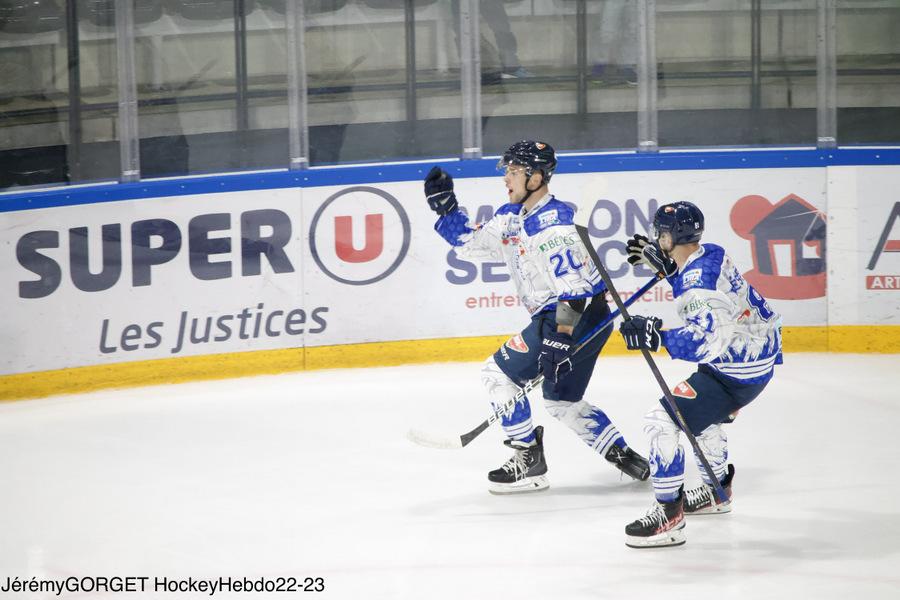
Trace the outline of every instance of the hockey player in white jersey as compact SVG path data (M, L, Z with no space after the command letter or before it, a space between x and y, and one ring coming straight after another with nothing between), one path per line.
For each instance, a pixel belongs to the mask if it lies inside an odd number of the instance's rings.
M654 217L651 240L638 234L628 241L629 263L646 263L651 269L665 274L670 282L684 326L663 331L661 319L636 315L619 327L629 350L665 348L672 358L699 363L698 371L674 387L672 396L729 499L720 502L704 469L700 468L704 483L697 488L683 491L685 456L680 440L680 430L664 402L645 416L645 432L649 433L651 476L656 500L645 516L626 526L626 545L638 548L677 545L685 543L684 515L719 514L731 511L731 485L736 470L728 462L727 439L721 425L733 421L738 411L758 397L773 375L775 365L781 363L781 319L755 289L746 282L721 246L699 243L705 224L701 211L688 201L661 206Z
M604 286L573 225L574 210L550 194L548 185L557 163L552 147L543 142L523 141L511 146L497 166L503 170L509 200L485 223L473 224L458 206L450 174L435 166L425 179L425 192L429 206L440 216L434 228L463 258L505 261L521 301L532 316L528 326L498 349L483 365L480 377L495 409L513 397L526 382L544 373L543 398L548 412L575 432L586 444L629 476L642 481L649 476L648 462L628 447L624 439L603 411L582 399L598 355L613 329L607 326L592 342L573 355L575 342L609 316ZM525 398L500 420L514 454L504 465L488 474L491 493L504 494L542 490L548 488L547 469L542 442L543 427L533 427L529 400Z

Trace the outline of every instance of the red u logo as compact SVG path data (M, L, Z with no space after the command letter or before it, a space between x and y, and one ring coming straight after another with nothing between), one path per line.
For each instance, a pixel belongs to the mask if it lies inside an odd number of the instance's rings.
M361 250L357 250L353 244L352 225L352 216L335 216L335 248L337 256L342 260L349 263L359 263L371 261L380 256L383 250L383 214L370 214L365 216L365 244Z

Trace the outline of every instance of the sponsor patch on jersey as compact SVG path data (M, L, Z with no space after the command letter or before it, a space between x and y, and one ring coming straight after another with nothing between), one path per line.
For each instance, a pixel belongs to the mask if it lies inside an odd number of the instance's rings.
M685 308L685 313L692 313L700 311L709 308L709 302L706 300L702 300L698 299L690 302Z
M538 214L538 220L541 227L546 227L560 223L558 212L555 208Z
M538 246L539 250L544 253L556 250L560 248L575 245L575 239L573 235L569 235L565 236L557 236Z
M505 345L514 351L521 353L527 353L529 350L529 348L524 340L519 333L508 340Z
M702 278L702 269L692 269L684 273L682 277L682 284L684 288L692 287L697 285L701 282Z
M686 381L682 381L673 388L672 393L676 396L689 399L694 399L697 397L697 393L691 385Z

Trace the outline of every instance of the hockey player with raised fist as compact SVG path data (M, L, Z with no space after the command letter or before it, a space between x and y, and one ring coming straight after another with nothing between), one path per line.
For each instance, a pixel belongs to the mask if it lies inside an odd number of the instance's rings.
M645 431L649 433L651 476L656 499L647 514L626 526L626 545L639 548L684 544L684 515L719 514L731 511L731 487L735 469L728 461L727 439L721 425L733 421L737 412L759 396L773 375L775 365L781 363L781 319L755 289L746 282L721 246L699 243L704 230L704 218L700 210L688 201L660 206L654 217L651 239L638 235L628 242L629 263L644 263L668 278L684 327L663 330L661 319L636 315L619 326L629 350L657 350L663 346L672 358L699 363L698 371L672 390L675 403L729 499L720 501L704 468L700 468L704 483L697 488L683 491L685 456L676 419L664 402L645 416Z
M498 165L503 172L508 199L487 222L475 226L458 206L450 174L435 166L425 179L425 193L429 206L439 217L434 228L462 258L505 261L521 301L532 316L527 326L484 362L480 376L495 410L513 398L524 384L543 373L542 395L548 412L575 432L588 446L629 476L643 481L649 474L648 462L630 448L604 411L583 400L598 355L609 337L612 327L604 329L587 345L574 354L577 340L602 322L610 313L605 297L605 287L578 236L573 223L574 210L550 194L548 184L557 164L553 147L540 141L521 141L508 148ZM530 403L525 396L500 420L508 439L504 442L515 454L499 468L488 473L491 493L503 494L543 490L549 486L543 444L543 427L533 427Z

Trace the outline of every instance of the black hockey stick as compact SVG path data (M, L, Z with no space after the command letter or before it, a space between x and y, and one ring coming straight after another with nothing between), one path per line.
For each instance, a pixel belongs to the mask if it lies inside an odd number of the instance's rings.
M495 408L491 415L479 425L470 431L461 435L452 437L441 437L416 429L410 429L406 435L409 440L421 446L439 449L460 449L464 447L486 430L489 426L514 409L515 405L534 389L542 384L544 378L542 374L529 381L512 397L503 404ZM603 321L583 336L572 352L572 357L589 343L606 328L612 325L614 320L620 313L620 309L610 313ZM654 277L624 302L624 306L629 306L660 281L660 277Z
M727 502L728 498L718 479L704 454L700 448L695 436L691 432L655 362L649 350L642 348L642 353L656 380L663 392L665 400L669 408L676 418L679 426L685 434L708 476L712 482L718 498L723 502ZM596 250L590 240L588 230L584 225L576 224L576 229L592 260L599 271L602 279L625 321L632 319L615 288L611 278L598 256Z

